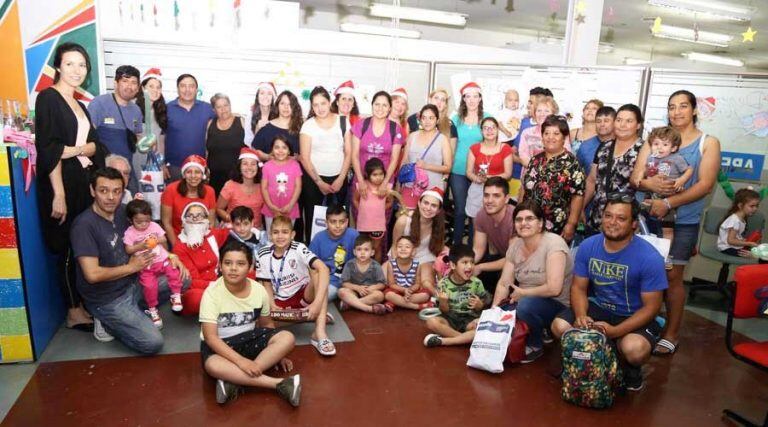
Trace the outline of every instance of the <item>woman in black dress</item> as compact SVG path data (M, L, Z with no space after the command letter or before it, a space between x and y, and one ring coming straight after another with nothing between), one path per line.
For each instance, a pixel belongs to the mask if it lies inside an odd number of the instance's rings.
M228 96L218 93L211 98L211 102L217 117L209 121L207 130L206 145L206 156L211 176L209 182L213 188L217 197L232 172L237 169L238 160L241 148L245 146L243 142L245 133L242 118L232 113L230 100Z
M75 261L72 253L69 236L70 225L77 216L92 204L89 186L90 172L104 166L105 149L98 143L96 134L85 106L74 98L75 91L86 79L91 69L89 57L83 46L73 43L64 43L55 50L54 65L55 70L54 85L38 94L35 106L36 146L37 152L38 198L43 238L51 251L60 255L59 274L62 279L62 289L68 309L66 324L69 328L93 331L93 321L83 307L75 282Z

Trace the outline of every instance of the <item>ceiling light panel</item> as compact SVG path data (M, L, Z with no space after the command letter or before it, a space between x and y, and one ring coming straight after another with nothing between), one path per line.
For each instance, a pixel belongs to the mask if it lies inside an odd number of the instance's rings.
M463 27L467 24L468 15L459 13L417 8L395 6L387 4L374 3L370 7L370 16L386 18L398 18L402 20L417 21L438 24Z
M751 20L756 11L754 8L717 1L711 0L648 0L649 5L671 9L684 14L692 14L705 15L713 18L733 20L742 22Z
M704 31L696 31L692 28L679 27L662 24L657 32L652 32L653 36L663 38L683 41L721 47L727 47L734 37L727 34Z

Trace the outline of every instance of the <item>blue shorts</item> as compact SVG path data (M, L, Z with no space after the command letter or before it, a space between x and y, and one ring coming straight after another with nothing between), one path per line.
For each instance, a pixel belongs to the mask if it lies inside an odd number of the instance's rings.
M693 253L698 241L699 225L698 223L696 224L675 224L674 229L674 235L669 255L671 264L676 265L687 265L688 262Z

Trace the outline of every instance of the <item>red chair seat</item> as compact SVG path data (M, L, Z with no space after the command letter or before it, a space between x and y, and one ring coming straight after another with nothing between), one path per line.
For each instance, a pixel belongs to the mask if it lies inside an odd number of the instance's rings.
M765 367L768 367L768 342L761 342L757 343L742 343L734 345L733 349L735 353L743 357L751 360Z

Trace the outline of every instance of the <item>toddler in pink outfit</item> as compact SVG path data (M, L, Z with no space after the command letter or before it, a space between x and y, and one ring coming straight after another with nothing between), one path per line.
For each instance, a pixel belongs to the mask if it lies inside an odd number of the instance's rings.
M368 160L364 166L366 194L362 195L356 188L353 198L353 204L357 211L356 225L359 232L369 235L373 241L374 257L380 263L383 257L382 243L385 239L387 222L386 213L392 206L393 198L397 198L402 203L400 193L393 191L391 183L384 184L385 178L384 162L375 157Z
M157 328L162 328L162 320L157 309L158 301L158 279L161 274L166 276L171 293L171 307L174 312L181 312L182 308L181 295L182 284L179 271L172 266L167 249L167 242L163 228L153 221L151 207L145 200L132 200L126 207L127 217L131 225L126 230L123 239L128 256L141 251L151 250L155 256L152 264L139 273L139 281L142 287L144 297L149 309L146 311Z

